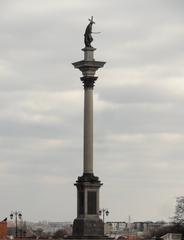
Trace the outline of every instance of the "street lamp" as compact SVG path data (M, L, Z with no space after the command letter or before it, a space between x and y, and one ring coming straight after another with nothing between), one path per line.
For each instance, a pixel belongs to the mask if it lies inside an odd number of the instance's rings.
M12 211L10 215L10 219L13 219L14 215L15 217L16 230L15 233L16 239L18 236L18 217L21 221L22 217L22 215L20 211L16 211L14 212Z
M102 215L103 223L105 220L105 216L108 216L109 214L109 213L108 209L105 209L103 208L99 210L99 215Z

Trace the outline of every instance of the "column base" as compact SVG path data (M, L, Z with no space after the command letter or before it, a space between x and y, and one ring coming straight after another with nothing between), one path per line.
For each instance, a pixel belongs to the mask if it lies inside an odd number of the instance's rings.
M81 183L82 181L82 183L86 182L95 183L100 183L100 182L99 178L92 173L84 173L83 175L78 177L77 182L77 183Z
M89 237L96 237L94 236L103 237L104 235L104 225L103 221L99 218L89 218L85 217L87 218L76 218L73 223L73 236L82 237L88 236Z

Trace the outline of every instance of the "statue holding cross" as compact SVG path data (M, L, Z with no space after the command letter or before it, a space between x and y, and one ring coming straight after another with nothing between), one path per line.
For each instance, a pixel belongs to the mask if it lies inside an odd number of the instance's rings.
M91 44L92 40L93 42L92 33L92 25L96 23L93 21L93 17L92 15L91 19L87 19L91 22L87 25L84 36L84 42L86 47L92 47Z

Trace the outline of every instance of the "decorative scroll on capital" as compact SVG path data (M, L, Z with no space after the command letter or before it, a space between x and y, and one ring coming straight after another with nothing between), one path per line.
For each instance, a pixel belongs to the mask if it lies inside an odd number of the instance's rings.
M83 83L84 88L93 88L96 80L97 80L98 77L90 76L85 76L80 78Z

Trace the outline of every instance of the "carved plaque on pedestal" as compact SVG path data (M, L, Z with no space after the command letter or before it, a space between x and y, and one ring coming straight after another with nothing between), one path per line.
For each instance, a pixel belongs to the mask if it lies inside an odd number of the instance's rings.
M95 191L88 191L88 214L96 214L97 210L97 203L96 205L97 199L97 195Z

